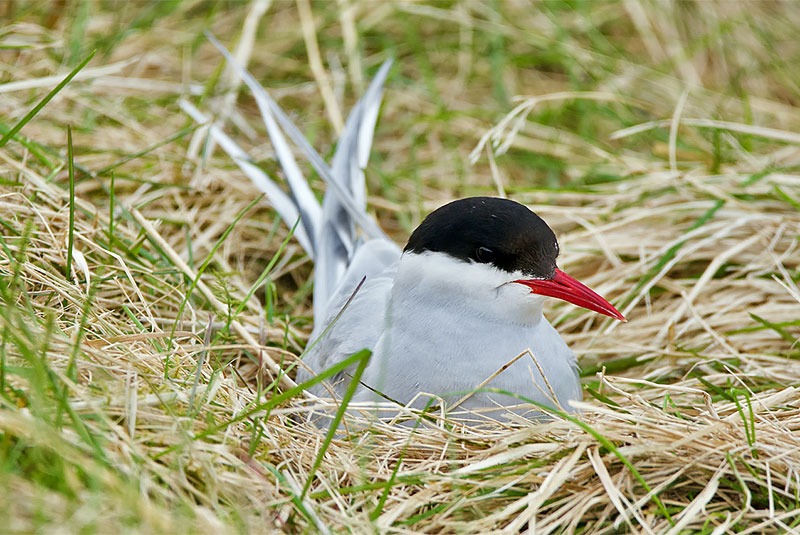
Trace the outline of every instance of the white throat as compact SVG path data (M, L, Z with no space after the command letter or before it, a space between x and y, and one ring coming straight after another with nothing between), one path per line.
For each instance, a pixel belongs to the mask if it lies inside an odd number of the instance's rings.
M511 273L499 269L489 264L469 263L439 252L406 253L401 256L391 298L393 303L408 311L419 310L422 306L430 312L441 309L446 317L480 317L483 321L532 326L542 320L543 297L531 293L530 289L513 282L524 277L522 273Z

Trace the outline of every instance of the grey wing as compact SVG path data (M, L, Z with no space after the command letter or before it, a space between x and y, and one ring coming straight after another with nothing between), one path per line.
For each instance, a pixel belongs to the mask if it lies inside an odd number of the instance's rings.
M370 240L359 247L346 273L333 295L328 309L330 314L326 321L316 325L297 375L297 382L303 382L363 349L373 350L384 328L386 306L391 292L401 251L397 245L386 240ZM331 391L341 398L349 384L352 367L328 381L328 385L319 385L309 390L315 395L328 396ZM347 307L343 308L363 278L364 283Z

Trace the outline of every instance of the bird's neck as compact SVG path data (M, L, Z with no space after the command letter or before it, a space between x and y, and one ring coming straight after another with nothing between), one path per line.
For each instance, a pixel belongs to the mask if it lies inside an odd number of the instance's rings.
M421 314L445 321L468 321L475 318L485 322L521 325L535 325L541 320L543 299L524 287L511 281L521 278L487 264L468 263L441 253L419 253L404 253L399 264L390 302L393 314Z

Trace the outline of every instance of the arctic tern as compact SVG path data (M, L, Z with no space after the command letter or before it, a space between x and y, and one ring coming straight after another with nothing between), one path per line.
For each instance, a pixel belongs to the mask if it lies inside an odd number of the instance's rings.
M522 399L570 411L570 401L582 399L576 357L542 313L545 297L557 298L625 322L625 318L607 300L556 267L559 248L555 234L541 218L520 203L501 198L477 197L453 201L430 213L414 231L403 250L383 233L366 211L365 171L390 62L385 62L348 118L329 167L264 89L212 38L253 92L288 185L289 195L251 161L247 154L216 126L210 126L210 134L264 193L287 224L298 221L294 235L314 262L314 328L296 379L301 383L365 348L373 352L353 398L357 401L390 401L422 408L431 398L472 411L487 412L494 418L508 410L535 418L542 415L535 406L519 407ZM283 133L293 140L328 186L321 206L304 179ZM350 382L352 370L347 370L312 390L315 395L342 397ZM181 107L200 123L207 119L185 100Z

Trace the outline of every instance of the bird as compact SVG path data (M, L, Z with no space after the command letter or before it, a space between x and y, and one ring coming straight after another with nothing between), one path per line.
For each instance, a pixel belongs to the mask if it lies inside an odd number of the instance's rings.
M470 197L452 201L427 214L402 248L385 234L367 212L365 171L391 60L381 65L362 99L354 106L342 131L329 166L267 92L213 37L209 36L253 92L288 186L288 194L216 125L209 133L266 195L286 223L296 222L294 235L315 263L313 301L314 326L297 372L297 383L304 383L360 351L369 350L369 359L357 384L352 384L355 364L309 389L314 395L342 398L352 391L352 402L385 402L418 409L435 405L498 420L513 414L538 420L546 407L574 413L571 402L583 399L577 358L542 312L546 298L556 298L621 321L627 320L610 302L557 267L559 247L555 233L540 216L516 201L497 197ZM303 175L284 135L288 135L328 185L321 205ZM198 121L207 120L200 111L184 101L180 106Z

